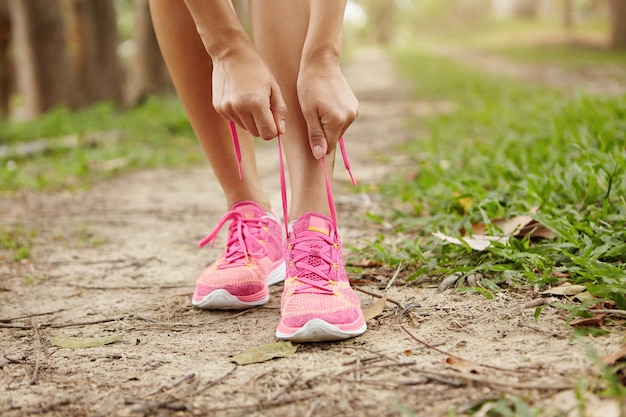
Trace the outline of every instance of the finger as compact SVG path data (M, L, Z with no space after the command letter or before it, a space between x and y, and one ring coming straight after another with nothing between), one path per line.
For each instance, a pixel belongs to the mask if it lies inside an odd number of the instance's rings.
M254 118L251 114L247 113L239 115L238 119L240 120L241 126L249 132L252 136L257 137L260 135L259 131L255 122Z
M304 114L307 127L309 142L313 155L316 159L320 159L328 152L328 144L323 126L317 113L311 114Z
M286 134L286 125L285 121L288 110L285 102L282 96L279 86L274 84L270 98L270 108L272 112L274 118L275 126L277 126L280 134Z

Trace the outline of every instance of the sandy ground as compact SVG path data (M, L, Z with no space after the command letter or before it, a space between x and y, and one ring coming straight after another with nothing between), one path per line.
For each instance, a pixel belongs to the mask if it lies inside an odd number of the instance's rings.
M499 399L518 395L530 402L571 407L564 398L572 399L572 387L593 368L582 345L571 340L565 312L547 307L536 322L533 317L534 309L523 306L540 295L506 290L490 301L479 295L406 285L400 278L387 290L390 300L382 314L369 321L366 335L343 342L300 345L294 356L238 367L230 359L245 349L275 341L274 332L279 319L280 285L273 287L268 305L241 313L201 311L190 306L190 297L197 274L219 254L219 249L198 249L195 243L210 231L226 207L220 191L207 166L181 170L153 170L124 174L82 193L24 194L0 198L1 222L11 225L20 224L37 231L33 253L29 262L13 263L3 251L0 257L0 416L42 415L53 416L215 415L220 416L447 416L450 410L461 416ZM378 50L357 51L344 69L361 102L361 116L346 139L356 177L363 183L376 181L408 161L391 146L416 134L406 130L404 122L408 112L429 109L429 103L410 103L387 58ZM336 196L345 243L358 244L363 239L373 239L381 230L365 219L366 210L376 211L380 197L371 194L368 200L348 191L348 177L338 163ZM259 166L262 179L276 208L280 207L275 144L259 145ZM62 334L79 337L122 336L117 342L99 347L72 350L55 346L51 339ZM382 294L394 271L373 269L351 279L359 290ZM605 337L586 339L602 354L620 348L619 330ZM365 309L379 299L359 291ZM402 316L402 307L420 304ZM382 164L378 154L385 153L388 163ZM430 343L427 348L414 338Z

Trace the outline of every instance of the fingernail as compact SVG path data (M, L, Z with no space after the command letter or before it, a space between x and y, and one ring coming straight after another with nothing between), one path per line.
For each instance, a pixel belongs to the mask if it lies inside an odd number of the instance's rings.
M320 159L324 156L323 149L321 145L315 145L313 148L313 154L316 159Z
M282 134L285 134L286 130L286 124L284 119L280 120L280 129Z

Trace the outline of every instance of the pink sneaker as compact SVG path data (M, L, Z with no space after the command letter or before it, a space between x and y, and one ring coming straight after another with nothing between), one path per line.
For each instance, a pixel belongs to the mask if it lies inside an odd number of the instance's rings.
M296 220L288 237L285 258L287 265L287 276L281 302L281 319L276 334L277 338L301 342L313 342L345 339L362 334L366 331L366 325L361 308L360 300L351 287L345 270L341 243L332 222L328 217L315 213L308 213Z
M285 274L285 264L282 252L282 233L281 226L274 216L265 212L257 203L245 201L236 204L221 218L216 227L199 245L203 246L209 243L213 244L220 229L228 220L230 222L226 247L220 258L204 270L197 279L192 305L205 309L244 309L264 304L270 299L268 286L284 280Z

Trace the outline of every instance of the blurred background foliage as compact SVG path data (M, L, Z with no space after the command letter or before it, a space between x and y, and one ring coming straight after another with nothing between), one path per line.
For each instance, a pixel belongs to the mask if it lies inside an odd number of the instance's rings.
M0 177L2 189L65 187L85 183L84 178L100 178L122 169L194 162L202 159L192 131L176 98L152 28L148 0L0 0ZM554 62L575 67L596 67L607 63L623 67L626 63L626 0L349 0L344 27L347 56L354 47L377 45L388 50L417 45L434 52L467 50L494 53L516 62ZM235 0L234 5L245 26L249 26L247 0ZM58 170L70 172L52 180Z

